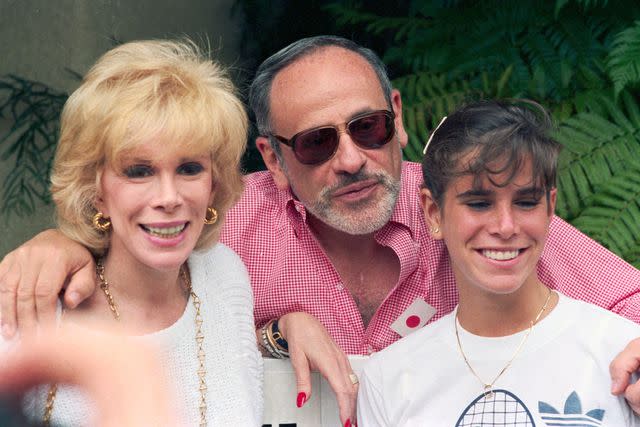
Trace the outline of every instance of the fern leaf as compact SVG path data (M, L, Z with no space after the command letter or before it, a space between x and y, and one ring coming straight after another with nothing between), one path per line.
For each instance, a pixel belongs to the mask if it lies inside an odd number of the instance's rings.
M640 243L638 243L635 247L631 248L627 251L623 253L623 259L627 260L631 265L638 269L640 269Z
M627 253L640 244L640 160L633 159L627 163L627 170L598 186L597 191L591 199L590 205L571 223L621 256Z
M634 25L622 31L616 35L607 59L607 70L611 79L614 83L615 94L618 95L627 85L640 83L640 21L636 21Z
M583 209L589 206L589 201L599 185L624 172L629 168L628 163L629 159L637 158L640 151L640 141L637 136L640 130L627 116L622 109L617 108L615 104L608 104L601 99L604 109L610 113L605 117L589 113L581 113L561 123L555 135L556 139L565 147L559 160L558 186L560 195L558 199L558 213L570 221L580 215ZM613 117L622 127L607 117Z
M623 91L620 96L624 106L625 111L626 111L630 121L632 122L634 128L639 129L640 127L640 107L633 96L627 91Z

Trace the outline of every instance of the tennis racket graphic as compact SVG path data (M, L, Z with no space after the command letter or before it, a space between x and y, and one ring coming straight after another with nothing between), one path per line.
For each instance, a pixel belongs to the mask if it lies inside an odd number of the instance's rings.
M519 398L512 393L506 390L499 389L493 391L492 396L486 396L484 393L480 395L470 404L465 409L456 424L456 427L535 427L535 423L528 408Z

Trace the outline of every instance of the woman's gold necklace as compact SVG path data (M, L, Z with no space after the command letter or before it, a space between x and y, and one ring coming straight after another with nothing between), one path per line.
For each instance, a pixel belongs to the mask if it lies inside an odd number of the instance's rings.
M207 423L206 419L207 405L206 395L207 389L205 378L206 376L205 353L203 345L204 337L202 330L203 319L201 315L201 302L199 298L193 290L190 278L186 267L182 266L180 270L180 275L186 288L187 294L191 296L195 310L196 339L197 355L199 366L197 371L199 382L200 401L198 406L200 415L200 427L206 427ZM109 284L105 277L103 260L99 259L96 264L96 273L100 282L100 288L104 293L113 316L118 322L120 319L120 314L109 288ZM47 396L43 418L43 426L49 426L51 419L54 404L57 392L57 384L51 384Z
M485 399L490 399L493 395L493 386L496 382L506 371L511 365L520 352L528 338L534 326L540 319L547 307L552 295L551 289L550 288L547 297L543 305L534 320L530 322L529 328L522 339L511 358L490 383L485 382L476 372L471 365L463 350L458 329L458 315L457 311L454 321L455 332L458 348L463 358L465 363L473 375L479 380L483 387L483 391Z

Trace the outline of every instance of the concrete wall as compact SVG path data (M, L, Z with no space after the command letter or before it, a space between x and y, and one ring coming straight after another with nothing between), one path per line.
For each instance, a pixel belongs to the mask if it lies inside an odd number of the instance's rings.
M238 45L240 38L241 24L239 19L231 14L232 0L0 0L0 75L11 73L30 79L40 81L54 88L70 92L77 86L78 82L65 68L84 74L100 55L113 46L111 38L124 42L137 39L158 38L173 38L187 35L197 41L208 40L216 57L227 66L239 67ZM52 206L38 206L37 214L29 218L0 217L0 257L39 231L52 225ZM14 159L0 163L0 192L8 171L14 166ZM7 121L0 123L0 135L5 132ZM0 145L0 154L5 148Z

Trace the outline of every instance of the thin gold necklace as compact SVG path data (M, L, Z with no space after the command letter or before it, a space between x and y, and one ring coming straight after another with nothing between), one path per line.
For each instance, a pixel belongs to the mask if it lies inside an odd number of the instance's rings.
M465 363L473 375L479 380L483 387L483 391L485 399L490 399L493 395L493 386L496 382L506 371L511 365L520 352L528 338L534 326L539 320L546 309L552 295L550 287L546 300L534 320L530 322L529 328L519 344L510 360L507 363L499 372L491 382L487 383L480 377L471 365L467 357L464 352L460 338L458 328L458 311L456 314L454 321L455 334L459 351L463 358Z
M180 275L185 286L187 294L190 295L195 309L195 318L196 332L195 336L198 362L199 366L197 371L199 382L200 401L198 406L200 415L200 427L206 427L207 423L206 419L207 405L206 394L207 388L205 379L206 375L205 354L203 346L204 336L202 329L203 319L201 315L201 302L199 298L193 290L191 282L186 266L184 264L180 269ZM109 288L109 284L104 275L104 265L101 257L96 263L96 273L100 282L100 287L105 295L110 309L116 321L120 321L120 314ZM47 396L43 418L43 425L49 427L57 392L57 384L51 384Z

